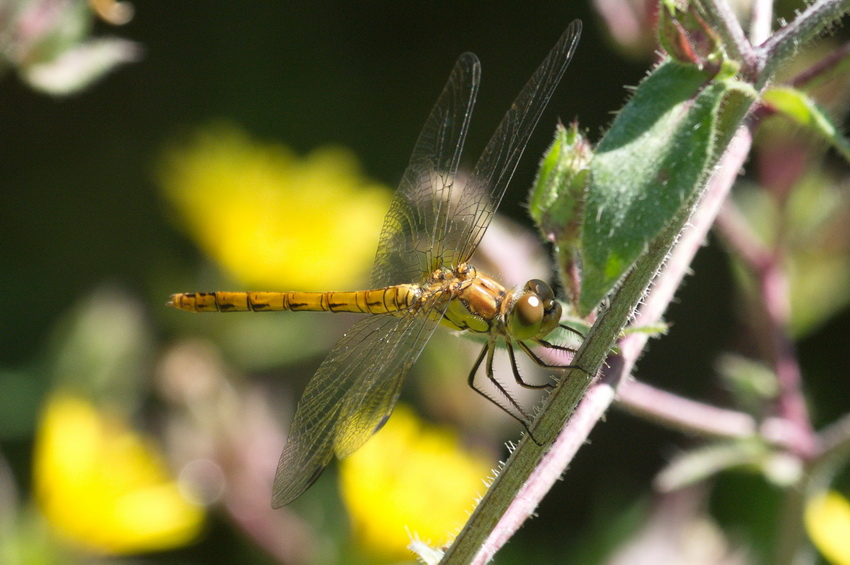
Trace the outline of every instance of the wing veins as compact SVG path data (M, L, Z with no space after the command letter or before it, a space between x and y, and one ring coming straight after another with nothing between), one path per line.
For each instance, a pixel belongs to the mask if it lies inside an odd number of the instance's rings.
M385 315L373 316L357 322L336 345L311 379L297 408L288 440L278 464L273 491L273 507L281 507L301 495L337 454L341 458L353 452L376 431L370 423L378 417L361 419L360 408L371 403L373 415L383 408L386 415L392 411L405 375L418 357L437 325L442 312L431 316L426 312L412 311L401 316ZM423 307L428 311L435 306L433 302ZM362 377L366 382L355 382Z
M451 217L452 223L442 241L444 246L441 255L453 258L455 264L469 260L484 234L507 188L530 137L572 58L581 33L581 21L572 22L523 88L493 134L474 168L469 181L464 186Z

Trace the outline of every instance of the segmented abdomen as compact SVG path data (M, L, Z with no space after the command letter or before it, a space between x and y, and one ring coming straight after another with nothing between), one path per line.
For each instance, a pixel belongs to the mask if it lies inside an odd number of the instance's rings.
M414 285L399 285L380 289L346 292L229 292L225 291L213 292L182 293L172 295L168 305L180 309L192 312L296 311L315 311L348 312L374 314L390 313L407 309L415 303L420 293L419 289Z

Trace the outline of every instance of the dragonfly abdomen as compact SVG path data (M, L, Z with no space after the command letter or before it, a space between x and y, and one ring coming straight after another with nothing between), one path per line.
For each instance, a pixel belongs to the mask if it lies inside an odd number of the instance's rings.
M419 295L419 289L414 285L398 285L379 289L345 292L276 292L272 291L238 292L219 291L213 292L184 293L172 295L168 305L180 309L192 312L299 311L320 311L376 314L391 313L407 309L414 304Z

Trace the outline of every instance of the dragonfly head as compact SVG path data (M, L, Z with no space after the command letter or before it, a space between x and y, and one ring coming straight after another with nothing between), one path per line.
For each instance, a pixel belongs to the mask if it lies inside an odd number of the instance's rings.
M533 279L526 283L521 291L515 293L517 297L508 312L507 319L508 329L510 336L518 340L524 340L544 337L558 326L562 313L560 304L556 301L553 290L545 281Z

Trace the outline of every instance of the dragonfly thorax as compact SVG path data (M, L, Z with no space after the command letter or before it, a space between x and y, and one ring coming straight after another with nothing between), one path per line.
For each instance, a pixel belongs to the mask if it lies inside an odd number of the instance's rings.
M560 323L561 305L555 300L554 293L548 284L538 279L529 280L523 287L509 290L491 277L477 271L473 266L463 263L452 269L441 269L432 273L419 296L420 305L435 298L438 302L449 301L443 308L435 308L443 314L440 323L455 330L494 335L501 335L520 341L545 337Z
M502 316L503 306L508 291L493 278L479 272L472 266L465 262L451 269L435 271L430 278L423 296L433 293L438 293L442 300L448 301L444 308L437 309L444 312L440 323L455 330L470 331L476 333L504 333L504 320Z

